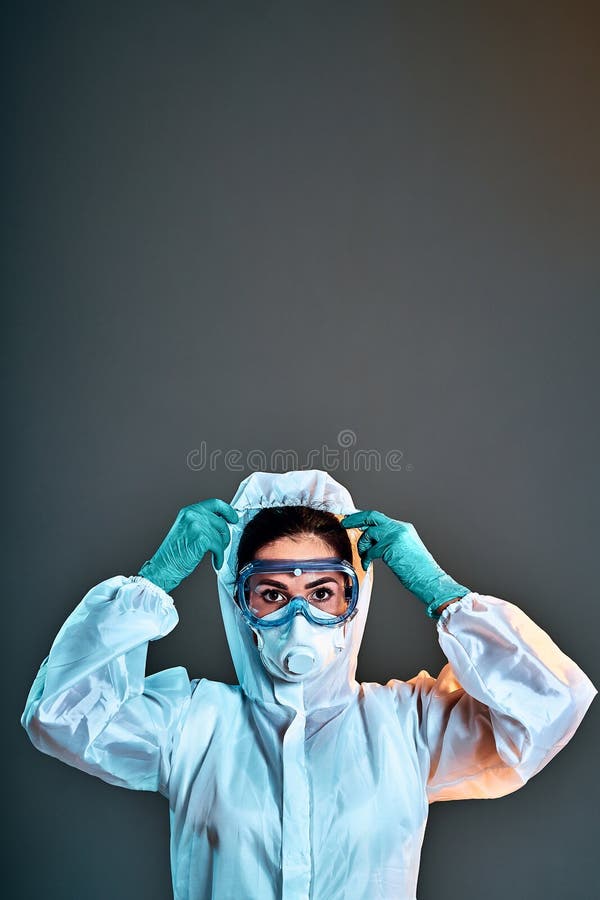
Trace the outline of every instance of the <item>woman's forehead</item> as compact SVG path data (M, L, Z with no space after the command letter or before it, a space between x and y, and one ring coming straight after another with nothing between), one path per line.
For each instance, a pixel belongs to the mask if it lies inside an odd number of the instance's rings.
M306 559L329 558L333 555L330 545L320 537L312 535L290 537L282 536L262 546L254 555L254 559L295 559L299 560Z

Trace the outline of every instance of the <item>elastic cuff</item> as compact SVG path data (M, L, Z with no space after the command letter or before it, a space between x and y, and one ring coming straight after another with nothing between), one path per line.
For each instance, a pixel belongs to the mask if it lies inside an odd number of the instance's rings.
M173 604L173 597L161 587L157 585L149 579L141 575L137 574L129 576L129 581L132 583L138 583L145 588L158 594L163 600L170 604Z
M440 600L435 600L428 604L426 608L426 614L431 618L438 621L443 613L437 614L436 610L445 603L449 603L447 599L442 599ZM460 601L465 596L473 592L471 590L463 586L461 591L457 591L456 596L446 609L453 607L455 603Z
M434 601L426 606L426 612L427 616L437 621L441 616L441 614L437 614L436 611L437 607L441 605L444 601Z

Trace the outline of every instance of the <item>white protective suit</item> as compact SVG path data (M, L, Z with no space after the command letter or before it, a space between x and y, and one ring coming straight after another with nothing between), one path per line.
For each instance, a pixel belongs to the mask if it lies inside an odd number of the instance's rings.
M36 748L112 784L138 790L159 791L169 799L174 900L414 900L429 803L443 800L498 797L516 790L542 769L572 737L597 692L587 675L518 607L500 598L473 592L446 608L433 627L448 662L436 679L423 670L409 681L391 679L385 684L355 682L355 671L372 589L373 565L364 573L355 547L360 531L349 532L361 583L356 617L345 625L346 646L329 668L308 683L275 682L261 663L253 637L232 598L237 545L244 525L263 506L309 504L343 515L357 511L349 492L323 471L275 473L254 472L242 482L231 504L241 514L217 577L221 612L239 684L230 685L201 678L190 680L184 667L176 667L145 677L148 642L166 636L179 621L172 597L143 577L116 575L91 588L63 625L32 686L21 721Z

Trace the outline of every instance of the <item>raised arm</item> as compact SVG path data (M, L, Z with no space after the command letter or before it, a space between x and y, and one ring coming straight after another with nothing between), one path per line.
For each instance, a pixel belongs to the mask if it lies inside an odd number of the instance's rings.
M217 567L222 565L224 549L231 538L226 523L238 521L237 511L219 499L209 499L181 509L167 535L153 557L144 564L137 575L111 577L90 590L63 625L37 675L28 696L21 722L36 748L115 785L167 794L172 755L196 682L191 682L184 667L175 667L145 678L148 643L169 634L179 620L170 591L195 569L207 551L212 551Z
M412 524L392 519L377 511L362 511L344 517L342 525L364 529L358 545L364 569L376 558L382 558L407 589L424 604L428 615L435 620L441 647L449 661L436 680L424 671L407 683L392 680L389 684L404 702L412 692L419 739L429 759L427 786L429 801L499 796L515 790L546 765L572 737L597 692L585 673L557 647L550 637L515 605L496 597L479 594L458 583L440 567L424 545Z
M546 633L515 605L500 598L472 592L444 609L436 625L440 646L449 661L436 680L424 671L410 681L417 695L420 712L420 732L429 754L428 801L497 797L518 789L545 766L571 739L597 692L591 681L572 659L564 654Z
M38 672L28 695L21 722L35 747L41 751L112 784L133 789L166 792L173 744L190 701L193 686L184 667L176 667L145 677L148 643L166 635L177 625L178 617L172 598L163 590L142 576L117 575L98 584L87 593L62 626Z

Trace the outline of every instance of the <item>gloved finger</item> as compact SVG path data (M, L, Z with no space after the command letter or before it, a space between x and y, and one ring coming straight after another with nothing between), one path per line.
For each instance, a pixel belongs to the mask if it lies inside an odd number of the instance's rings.
M229 504L217 498L211 498L202 502L202 505L211 512L219 514L225 519L232 524L236 524L239 520L239 516L236 510Z
M224 546L228 545L231 539L230 531L226 521L217 515L213 515L210 520L210 526L215 529L217 533L221 536Z
M345 528L354 528L352 527L364 528L373 525L378 525L383 524L388 519L384 514L374 510L368 510L366 511L360 511L348 515L343 518L340 523Z
M228 529L225 533L220 529L223 527L227 530L227 527L223 521L220 526L216 524L216 519L214 519L208 524L203 543L206 551L210 550L214 553L218 552L223 553L230 541L230 537Z
M364 553L369 549L372 544L372 542L368 534L365 531L361 536L357 542L357 549L360 555Z
M384 528L381 526L368 526L363 532L357 543L357 548L360 552L365 551L384 536Z
M357 543L357 548L360 554L366 552L381 536L376 526L369 526L362 534Z
M367 556L366 554L365 554L361 556L361 564L364 571L367 571L371 561Z
M224 560L224 550L220 547L213 551L213 563L214 567L218 570L222 568Z
M196 543L196 551L199 558L209 552L213 554L213 558L219 554L223 555L226 544L226 538L219 528L215 524L216 518L211 517L209 521L204 523L203 531Z
M373 560L381 557L385 549L385 544L379 542L370 547L361 558L361 561L364 569L367 570L369 565Z

